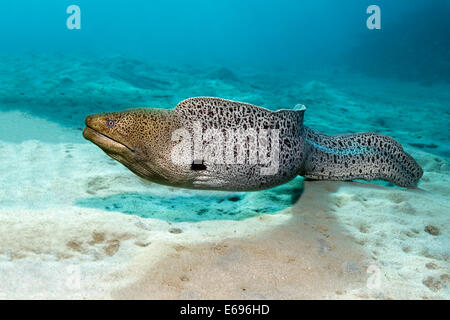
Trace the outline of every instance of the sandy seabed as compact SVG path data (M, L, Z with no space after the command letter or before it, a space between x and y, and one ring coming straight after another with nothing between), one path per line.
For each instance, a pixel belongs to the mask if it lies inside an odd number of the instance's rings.
M244 84L253 82L248 74L240 81L222 69L194 83L192 93L183 84L188 77L180 71L154 70L161 80L146 78L126 78L119 67L96 82L85 81L91 64L80 63L78 79L69 78L62 67L46 82L32 83L29 68L14 75L29 83L23 87L47 88L45 92L20 90L19 79L0 85L0 271L0 298L142 299L450 299L450 233L449 99L442 87L424 87L392 81L385 84L362 78L351 86L338 77L332 81L300 79L273 89L270 98L265 90L270 85L262 83L252 91ZM276 105L290 104L289 95L308 106L307 125L329 133L377 130L395 136L424 168L424 176L417 189L402 189L383 183L306 181L299 177L286 185L262 192L240 193L195 191L164 187L141 180L81 137L82 116L96 111L95 107L72 110L73 118L66 116L71 100L81 95L86 101L76 100L78 105L91 101L99 103L101 94L88 91L93 87L115 94L119 102L128 95L152 96L167 107L173 107L180 97L167 95L174 85L185 88L179 95L215 95L263 105L281 95L284 99ZM41 72L47 60L40 58L34 68ZM174 72L178 82L170 85L165 83ZM7 66L1 65L0 72L5 77ZM84 83L75 88L73 83ZM144 82L146 87L135 87Z

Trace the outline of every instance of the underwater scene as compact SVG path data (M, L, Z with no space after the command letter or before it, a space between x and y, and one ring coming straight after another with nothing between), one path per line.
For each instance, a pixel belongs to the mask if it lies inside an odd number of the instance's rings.
M147 0L110 1L102 0L20 0L0 2L0 251L0 299L276 299L450 299L450 2L446 0L300 0Z

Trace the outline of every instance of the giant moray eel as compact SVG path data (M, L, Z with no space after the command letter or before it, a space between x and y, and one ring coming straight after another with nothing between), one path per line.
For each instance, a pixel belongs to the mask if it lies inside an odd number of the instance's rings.
M305 107L300 105L292 110L273 111L245 103L209 97L200 97L183 100L173 110L146 108L91 115L86 118L86 127L82 135L98 146L111 157L124 165L140 177L161 184L183 188L240 191L260 190L286 183L298 175L317 180L383 179L402 187L415 187L422 176L423 170L411 156L405 152L400 144L389 136L373 133L360 133L329 136L303 126Z

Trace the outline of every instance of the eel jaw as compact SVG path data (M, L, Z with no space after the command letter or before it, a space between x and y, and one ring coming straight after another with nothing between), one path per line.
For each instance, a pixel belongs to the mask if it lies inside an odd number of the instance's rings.
M130 157L135 155L135 151L124 144L96 130L88 126L86 126L83 132L83 137L88 140L95 144L108 154L117 154L121 155L125 157Z

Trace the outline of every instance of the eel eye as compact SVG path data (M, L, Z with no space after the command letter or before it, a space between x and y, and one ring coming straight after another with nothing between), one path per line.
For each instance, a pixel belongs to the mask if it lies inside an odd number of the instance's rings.
M113 128L115 125L115 121L113 120L107 120L106 122L106 126L110 128Z

